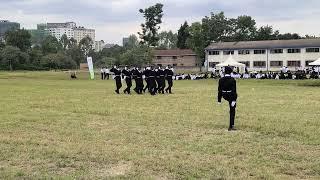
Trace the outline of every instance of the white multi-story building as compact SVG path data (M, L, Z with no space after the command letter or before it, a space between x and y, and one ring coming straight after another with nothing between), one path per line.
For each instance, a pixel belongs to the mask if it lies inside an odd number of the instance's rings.
M89 36L94 44L95 40L95 30L93 29L87 29L83 27L78 27L73 29L74 31L74 40L75 38L78 43L84 38L88 36L88 38Z
M221 42L213 43L205 49L206 55L206 60L208 67L209 72L213 68L218 64L227 60L230 55L237 61L246 65L249 71L256 71L260 70L265 71L279 71L280 67L287 66L291 71L295 71L300 68L304 68L308 67L309 63L314 61L320 57L320 39L300 39L298 40L280 40L258 41L229 42Z
M103 40L99 41L95 41L94 50L97 52L103 51L101 50L104 48L105 44Z
M74 38L78 43L84 38L87 36L88 36L92 39L93 43L93 47L94 46L95 38L95 30L93 29L87 29L83 27L77 27L75 22L67 22L65 23L54 23L38 24L38 29L41 29L49 32L49 34L55 37L59 40L60 40L62 35L65 34L67 35L68 39Z
M62 36L62 35L66 34L69 40L70 39L73 37L74 37L74 30L71 28L63 28L57 27L59 28L52 28L48 29L48 31L51 35L55 37L60 41L60 40Z

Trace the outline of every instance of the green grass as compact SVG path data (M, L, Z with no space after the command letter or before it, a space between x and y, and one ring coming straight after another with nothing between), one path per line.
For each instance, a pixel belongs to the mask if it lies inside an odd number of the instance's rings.
M128 178L135 179L310 179L320 179L320 87L298 86L309 81L238 80L239 98L236 119L237 132L228 132L228 107L226 101L220 107L216 102L217 80L211 80L174 82L174 95L161 95L153 97L149 95L114 95L114 81L88 80L87 74L80 74L80 80L70 80L67 74L60 72L18 72L14 73L0 72L0 179L37 179L41 178L72 179Z

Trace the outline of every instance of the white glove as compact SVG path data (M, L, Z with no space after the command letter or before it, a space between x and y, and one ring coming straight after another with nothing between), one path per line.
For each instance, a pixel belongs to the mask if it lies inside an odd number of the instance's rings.
M232 108L233 107L236 105L236 101L232 101L231 104Z

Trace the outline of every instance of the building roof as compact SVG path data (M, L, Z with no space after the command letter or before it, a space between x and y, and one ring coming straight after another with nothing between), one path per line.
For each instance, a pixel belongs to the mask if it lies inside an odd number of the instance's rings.
M196 56L196 52L195 54L191 49L173 49L171 50L153 50L154 57L155 56L188 56L186 55L192 56Z
M296 40L278 40L258 41L250 41L230 42L221 42L213 43L206 48L206 50L223 50L244 49L265 49L286 48L293 48L314 47L320 47L320 39L298 39Z

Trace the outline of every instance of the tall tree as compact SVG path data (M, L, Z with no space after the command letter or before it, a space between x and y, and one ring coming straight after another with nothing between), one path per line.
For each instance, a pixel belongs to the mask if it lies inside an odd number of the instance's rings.
M279 36L279 31L274 31L272 26L270 26L266 25L268 26L263 26L259 28L256 34L255 39L256 40L273 40L277 39L278 34Z
M204 60L205 54L204 50L205 48L208 44L206 41L206 37L204 35L201 23L200 22L196 22L192 24L189 29L190 36L187 41L187 46L194 50L197 55L199 59L199 63L197 64L201 64Z
M64 34L61 36L60 42L64 50L66 50L70 45L70 41L67 36L68 35Z
M256 32L256 23L254 19L250 16L240 16L236 19L231 19L229 20L235 23L233 23L234 29L234 33L232 39L232 41L248 41L253 40Z
M136 35L132 34L133 35L130 35L128 39L128 43L127 43L123 46L127 49L131 49L136 48L139 44L139 43L138 39Z
M158 47L156 48L163 49L173 49L177 47L176 44L177 46L177 34L173 33L170 29L170 31L164 31L159 34L159 40Z
M155 5L150 7L143 10L144 9L140 9L139 12L144 15L143 16L145 19L145 23L143 24L141 24L142 30L142 32L138 32L138 33L140 36L141 42L139 43L143 44L147 44L145 45L156 47L158 43L159 39L158 35L158 31L160 28L160 26L159 26L162 22L163 12L162 7L163 9L163 4L158 3Z
M179 30L178 29L177 43L177 47L181 49L185 49L189 48L187 46L187 40L190 36L189 30L189 26L186 20L185 23L182 25L181 26Z
M27 53L21 51L18 47L11 46L7 46L2 50L1 57L2 60L1 64L7 69L12 70L10 71L19 69L19 67L22 67L28 63L29 59L29 57Z
M46 55L52 53L56 53L62 49L61 43L58 41L56 37L52 36L48 36L42 43L41 46L43 54Z
M92 48L93 42L93 40L88 36L84 37L79 43L79 47L81 50L84 56L88 56L91 51L92 51L93 47Z
M22 29L17 29L19 30L8 31L5 35L5 39L6 45L18 47L21 51L26 52L29 48L30 50L31 44L31 37L30 33L26 30Z

